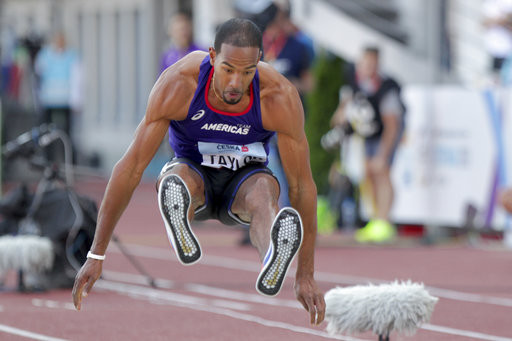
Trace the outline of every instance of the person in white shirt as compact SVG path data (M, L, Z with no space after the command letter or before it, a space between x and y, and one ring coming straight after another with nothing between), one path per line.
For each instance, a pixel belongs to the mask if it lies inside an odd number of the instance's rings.
M485 28L485 41L487 50L491 57L491 70L494 72L499 72L506 58L512 55L512 0L487 0L483 2L482 10L483 12L483 24Z

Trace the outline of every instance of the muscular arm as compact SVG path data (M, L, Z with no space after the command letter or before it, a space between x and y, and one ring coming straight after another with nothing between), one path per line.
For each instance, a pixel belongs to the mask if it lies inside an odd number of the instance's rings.
M101 255L105 253L115 227L130 200L135 189L139 183L145 169L157 151L167 131L171 119L183 119L186 115L186 110L194 92L195 80L193 71L189 75L188 70L195 70L194 66L199 58L195 57L166 70L158 80L151 92L145 116L137 128L132 142L123 156L117 163L114 168L105 193L99 212L97 225L91 251L96 254ZM83 289L86 295L90 290L101 273L101 260L88 259L77 275L73 291L73 298L76 309L80 309Z
M302 246L299 252L297 274L296 278L307 277L313 277L314 271L314 250L316 237L317 225L316 206L317 208L317 189L312 177L309 159L309 147L302 127L296 127L298 131L303 130L300 134L289 135L285 133L278 133L278 147L284 171L286 175L289 187L289 198L292 206L298 210L301 215L304 227L304 237Z
M186 79L181 79L185 76L180 70L169 69L156 83L150 94L145 116L137 128L132 142L123 156L117 163L114 168L105 193L99 212L97 228L91 251L102 256L106 250L114 228L129 202L134 191L140 181L144 171L158 149L167 131L171 119L183 119L186 112L181 108L185 108L189 97L186 92L187 84Z
M282 164L289 186L289 196L291 204L301 214L304 230L303 242L298 255L298 264L295 283L297 298L311 314L311 323L319 323L323 320L325 305L322 294L317 287L314 278L314 254L317 226L317 189L312 177L309 156L309 148L304 129L304 114L299 96L295 88L285 79L280 76L276 76L275 82L262 91L262 111L264 128L268 130L276 131L278 139L278 146Z
M101 204L98 217L98 221L95 235L91 250L93 253L101 255L105 254L109 242L113 231L120 217L128 204L135 189L139 183L145 169L156 152L166 132L169 121L162 119L152 121L146 116L137 128L134 139L125 154L117 163L114 168L106 189L105 195Z

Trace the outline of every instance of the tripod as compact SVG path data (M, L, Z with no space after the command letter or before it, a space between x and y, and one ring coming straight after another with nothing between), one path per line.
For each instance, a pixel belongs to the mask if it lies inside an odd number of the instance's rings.
M46 286L69 286L72 282L76 273L86 260L86 255L91 245L96 225L97 209L95 202L87 197L78 195L73 188L74 180L74 171L72 163L72 147L69 137L63 131L56 129L51 125L43 124L19 136L5 145L3 149L3 156L7 158L22 157L28 160L31 166L42 171L42 175L33 194L24 189L25 197L23 201L29 203L20 218L19 209L16 217L5 207L16 207L18 203L14 203L2 200L0 204L0 212L16 221L17 227L16 234L43 236L51 239L56 261L66 260L65 264L54 264L52 276L48 276L53 281L62 274L62 282ZM52 162L46 157L38 156L39 152L59 140L64 148L64 160L62 168L58 162ZM147 278L149 285L156 287L154 280L137 260L128 251L117 236L113 235L112 239L134 267ZM23 273L19 270L19 289L24 291L23 280Z

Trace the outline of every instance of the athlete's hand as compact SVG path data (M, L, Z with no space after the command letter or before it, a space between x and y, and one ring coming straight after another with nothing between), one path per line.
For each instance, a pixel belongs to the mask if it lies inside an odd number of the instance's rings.
M310 316L310 323L313 325L318 325L324 320L325 314L325 306L324 295L318 287L315 280L311 277L296 279L294 287L297 299L303 306L305 310L309 312Z
M86 297L91 290L93 286L96 281L100 276L102 271L102 265L103 261L99 260L93 259L88 258L85 263L76 275L74 284L72 292L73 302L76 309L79 310L81 309L81 304L82 298Z

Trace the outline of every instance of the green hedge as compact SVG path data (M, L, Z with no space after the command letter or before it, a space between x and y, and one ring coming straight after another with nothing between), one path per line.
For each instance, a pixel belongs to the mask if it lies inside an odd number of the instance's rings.
M326 194L328 190L328 177L329 169L333 161L338 158L339 152L338 150L328 152L323 149L320 144L321 136L330 129L329 122L338 104L338 93L341 86L344 82L342 72L344 64L343 60L327 52L322 52L317 55L313 69L316 85L314 90L306 97L307 117L305 127L310 147L310 154L312 171L318 190L319 194Z

